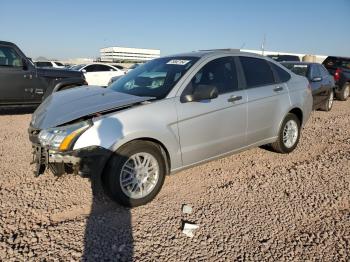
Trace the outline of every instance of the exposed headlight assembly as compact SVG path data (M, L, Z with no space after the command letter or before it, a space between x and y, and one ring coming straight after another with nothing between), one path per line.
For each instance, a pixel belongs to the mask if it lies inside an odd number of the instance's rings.
M49 147L47 148L57 150L62 151L69 150L81 134L88 129L92 125L92 121L83 121L70 125L53 128L42 130L39 134L39 140L42 146Z

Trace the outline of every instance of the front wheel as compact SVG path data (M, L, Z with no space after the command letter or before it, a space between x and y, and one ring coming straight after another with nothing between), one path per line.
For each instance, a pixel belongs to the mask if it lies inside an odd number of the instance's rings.
M271 144L272 148L277 152L282 153L289 153L293 151L296 147L299 141L301 128L301 124L299 118L298 120L297 116L291 113L288 113L283 121L280 129L279 132L277 141Z
M166 173L166 163L159 145L146 141L134 141L124 146L113 155L107 165L104 174L104 185L105 189L112 199L124 206L133 207L143 205L151 201L158 193L163 185Z

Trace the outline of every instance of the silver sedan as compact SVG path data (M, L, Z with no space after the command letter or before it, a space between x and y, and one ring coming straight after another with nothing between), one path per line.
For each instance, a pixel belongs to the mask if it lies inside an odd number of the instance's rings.
M268 58L253 54L232 50L208 50L159 58L142 65L116 81L106 89L88 86L76 88L56 93L46 99L33 115L29 131L39 176L48 167L56 174L73 171L83 176L101 176L105 188L114 199L125 206L135 206L142 205L152 200L160 190L167 175L201 163L254 147L269 144L276 152L289 153L296 149L302 128L308 120L312 107L312 97L310 87L306 78L297 75Z

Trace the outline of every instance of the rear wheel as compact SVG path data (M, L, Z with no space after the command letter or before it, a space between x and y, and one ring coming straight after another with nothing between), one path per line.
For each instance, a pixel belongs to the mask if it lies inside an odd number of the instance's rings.
M293 151L296 147L299 141L300 135L300 127L301 125L299 120L295 114L289 113L284 119L280 129L277 141L271 144L272 148L277 152L282 153L289 153Z
M334 98L334 92L332 89L327 99L323 104L320 109L324 111L330 111L332 109Z
M108 194L112 199L125 206L132 207L143 205L151 201L159 192L164 182L166 171L166 167L165 160L162 154L160 146L154 143L146 141L135 141L124 146L113 155L107 165L104 174L104 187Z
M350 84L348 83L347 83L341 88L340 92L337 93L337 98L342 101L346 101L348 98L350 94Z

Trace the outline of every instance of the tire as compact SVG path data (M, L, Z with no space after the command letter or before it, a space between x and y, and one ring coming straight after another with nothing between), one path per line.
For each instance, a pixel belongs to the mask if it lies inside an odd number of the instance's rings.
M301 126L300 121L297 117L297 116L291 113L288 113L284 119L278 134L278 138L276 142L272 143L271 145L274 151L285 154L291 152L297 147L300 137ZM290 126L290 125L294 126L292 127L297 130L297 132L296 136L292 139L293 141L289 144L290 143L284 141L284 134L287 124Z
M323 111L327 111L325 112L331 111L333 105L334 99L334 92L332 89L327 99L320 108Z
M160 146L154 143L146 141L135 141L127 144L114 153L108 162L104 171L103 178L103 185L107 195L111 197L115 201L124 206L133 207L143 205L151 201L159 192L164 182L166 173L166 163ZM148 177L145 173L146 167L142 167L142 163L145 163L147 157L148 160L148 170L159 170L152 172L153 177ZM138 159L140 163L140 168L135 167L136 163L135 159ZM142 186L136 183L144 183L141 185L145 185L148 183L149 188ZM131 196L133 188L134 190L139 192ZM127 186L122 186L122 180L126 182ZM146 195L141 195L141 189L144 194ZM129 168L133 166L133 170Z
M337 98L342 101L346 101L348 99L350 92L350 85L349 83L345 83L343 87L341 89L337 94Z

